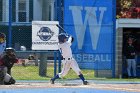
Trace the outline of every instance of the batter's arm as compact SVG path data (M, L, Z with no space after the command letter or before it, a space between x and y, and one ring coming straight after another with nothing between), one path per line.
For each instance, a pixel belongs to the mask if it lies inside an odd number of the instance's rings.
M72 36L69 36L68 41L67 39L67 43L71 45L72 43L71 44L72 40Z

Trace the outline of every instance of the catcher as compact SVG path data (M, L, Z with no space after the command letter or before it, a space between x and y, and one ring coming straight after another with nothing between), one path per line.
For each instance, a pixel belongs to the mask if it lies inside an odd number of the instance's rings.
M81 72L81 71L76 61L72 56L72 51L70 45L71 47L71 44L73 41L74 40L72 36L68 36L64 33L60 33L62 34L59 34L58 38L59 42L59 46L58 44L59 50L60 52L63 57L63 61L62 64L63 62L63 67L61 73L59 73L53 78L51 78L51 84L54 84L54 81L59 78L62 77L63 77L67 74L71 67L73 69L83 82L84 85L87 85L88 83L85 79L82 73Z
M13 79L13 77L11 75L11 68L13 67L14 63L17 63L18 61L17 57L16 59L15 50L14 49L10 47L11 48L6 48L6 54L1 58L0 62L0 66L4 67L5 71L4 70L5 74L4 79L4 84L8 85L7 84L9 85L10 84L15 84L15 79Z
M1 62L4 63L1 65L7 67L7 72L10 76L11 74L11 68L13 67L14 63L18 63L18 59L16 58L15 51L13 48L9 47L10 48L6 48L6 54L1 58Z
M7 68L8 67L4 66L3 60L2 62L3 58L2 56L4 51L6 47L6 35L5 34L0 32L0 85L7 84L14 84L15 82L15 81L7 72Z

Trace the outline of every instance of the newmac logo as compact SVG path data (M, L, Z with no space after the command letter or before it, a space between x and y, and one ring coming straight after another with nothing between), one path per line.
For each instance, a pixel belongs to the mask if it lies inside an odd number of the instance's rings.
M82 49L84 38L87 25L89 28L91 38L92 46L93 50L96 50L99 37L101 26L104 14L107 9L106 7L98 7L100 8L94 7L90 7L74 6L69 6L69 10L71 10L73 18L74 26L77 37L78 45L78 49ZM98 16L97 13L97 12L99 12ZM84 19L84 20L82 19L83 17ZM86 14L83 14L84 13ZM86 16L83 16L84 15Z
M50 28L46 27L42 27L39 31L38 33L37 31L37 37L38 35L40 39L44 41L47 41L51 39L51 38L54 34L54 32L52 32Z

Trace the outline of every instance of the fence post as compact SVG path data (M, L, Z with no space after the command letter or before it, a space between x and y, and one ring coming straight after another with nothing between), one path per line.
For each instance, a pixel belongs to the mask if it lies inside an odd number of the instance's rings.
M12 39L12 0L9 0L9 21L8 28L9 26L8 31L9 35L8 33L9 37L8 42L8 47L11 47Z
M47 53L44 52L40 54L40 58L39 71L39 75L42 76L46 76L47 64Z
M60 74L61 70L61 54L58 50L58 71Z
M36 52L34 53L35 59L35 66L39 66L38 65L39 60L38 62L38 56Z
M58 52L54 51L54 76L56 76L57 70L57 53Z
M113 28L114 31L113 32L114 37L113 35L113 56L112 69L112 78L115 78L115 67L116 61L115 63L116 60L115 55L116 57L115 53L116 54L115 50L116 52L116 47L115 49L116 45L115 47L116 43L116 0L113 0L113 25L114 23Z

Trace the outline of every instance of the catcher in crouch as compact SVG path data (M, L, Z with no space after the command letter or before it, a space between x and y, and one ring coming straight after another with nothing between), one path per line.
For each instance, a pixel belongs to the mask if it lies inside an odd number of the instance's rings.
M0 66L4 68L5 73L3 74L5 74L4 77L4 84L6 85L15 84L16 81L15 80L11 75L11 68L13 67L14 63L18 63L18 60L15 54L15 50L13 48L9 47L10 48L6 48L5 52L7 53L0 59Z
M85 81L85 79L82 73L81 72L81 71L76 61L72 56L72 52L71 47L70 48L72 41L73 43L73 37L72 36L68 36L64 33L60 33L62 34L59 34L58 38L59 42L59 46L58 44L59 50L60 52L63 57L63 62L62 60L63 66L61 73L59 73L53 78L51 78L51 84L54 84L54 81L59 78L62 77L63 77L67 74L71 67L73 69L83 82L84 85L87 85L88 83L89 82Z

